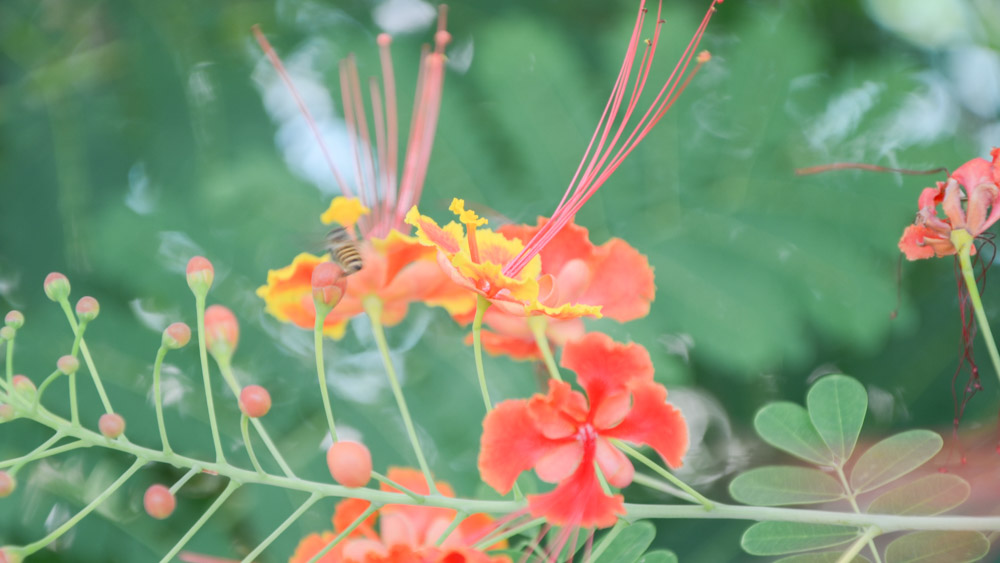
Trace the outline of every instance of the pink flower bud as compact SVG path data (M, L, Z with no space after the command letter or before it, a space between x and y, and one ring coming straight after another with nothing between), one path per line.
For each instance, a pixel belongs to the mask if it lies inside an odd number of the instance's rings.
M12 494L16 488L16 479L6 471L0 471L0 498L5 498Z
M81 322L88 322L97 318L100 309L98 301L94 298L89 296L86 296L77 301L76 308L76 312Z
M23 560L21 556L13 551L13 549L9 547L0 548L0 563L22 563Z
M7 422L14 419L16 415L14 408L10 404L0 403L0 423Z
M45 293L50 300L58 302L68 298L70 291L70 284L68 279L63 274L56 272L51 272L45 279L43 285Z
M0 342L5 341L12 340L16 334L16 330L8 325L4 325L6 326L0 327Z
M5 324L15 330L19 329L23 326L24 322L24 316L21 312L16 310L12 310L6 314L5 319Z
M183 347L190 341L191 335L191 331L188 325L182 322L175 322L170 325L164 330L162 338L162 345L169 349L178 349Z
M367 447L362 444L351 441L340 441L333 444L327 452L327 463L332 476L336 482L344 486L355 488L365 486L370 480L372 469L372 460L370 452Z
M239 338L239 326L236 318L232 311L221 305L212 305L205 311L205 335L207 348L216 360L228 360L236 350Z
M70 375L76 372L79 368L79 361L74 356L68 355L64 355L57 360L57 367L59 371L66 375Z
M195 256L189 260L186 270L186 274L188 285L195 294L203 296L207 294L212 285L214 278L214 268L209 260L201 256Z
M269 392L264 388L258 385L250 385L243 388L240 394L239 400L240 410L250 418L258 418L267 414L271 407L271 398Z
M15 391L27 395L34 394L36 391L36 387L30 379L23 375L14 375L12 379L12 385Z
M166 486L159 484L154 484L147 489L144 495L144 507L146 512L152 517L161 520L168 518L173 512L176 507L176 500L174 496Z
M312 272L311 282L313 299L329 308L336 306L343 296L346 289L347 281L342 268L334 262L324 262L317 265Z
M99 420L99 427L101 434L110 439L114 439L122 435L125 429L125 421L123 417L115 413L108 413L101 416Z

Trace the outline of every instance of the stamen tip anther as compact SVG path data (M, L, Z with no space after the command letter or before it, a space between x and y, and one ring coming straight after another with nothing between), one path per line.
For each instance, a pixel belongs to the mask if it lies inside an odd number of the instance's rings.
M700 64L707 62L711 59L711 55L709 51L705 50L699 53L696 60Z
M647 38L648 39L644 39L644 41L647 46L651 46L652 44L651 40Z
M384 48L390 45L392 41L391 35L387 33L380 33L377 37L377 45Z
M436 45L440 47L446 45L451 42L452 36L448 31L444 30L440 30L435 33L435 41Z

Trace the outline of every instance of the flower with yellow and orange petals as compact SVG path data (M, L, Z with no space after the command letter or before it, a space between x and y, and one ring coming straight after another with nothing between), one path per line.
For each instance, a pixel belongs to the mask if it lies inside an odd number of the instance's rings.
M444 48L451 39L445 28L445 8L441 6L434 48L422 54L413 111L414 115L401 176L397 178L399 149L395 83L390 52L391 36L382 33L377 40L383 67L383 89L372 86L375 114L372 130L364 114L357 67L352 56L341 63L341 87L346 121L359 169L356 174L357 196L334 166L332 158L327 160L344 196L336 197L320 218L323 223L344 229L356 246L362 261L361 270L349 276L341 300L324 319L323 332L330 337L339 338L344 334L348 319L365 311L365 301L375 299L381 302L381 322L386 325L398 324L405 316L411 302L420 302L443 307L453 315L466 314L474 308L475 300L444 276L435 262L435 253L407 234L410 229L403 221L404 213L419 200L428 166L439 110L444 77ZM278 319L305 328L313 328L316 315L310 283L314 267L332 257L304 253L297 256L289 266L269 271L267 284L256 291L265 300L267 311ZM259 30L255 30L259 41L295 97L300 99L282 64ZM329 155L321 137L316 137L325 155ZM302 106L305 116L314 127L308 111Z
M601 317L600 306L556 302L553 275L542 275L542 259L537 256L515 275L503 274L504 266L524 248L520 240L489 229L479 228L487 225L487 220L466 209L464 200L455 198L449 209L458 216L461 223L451 222L441 228L432 218L421 215L415 206L406 214L406 221L415 227L418 240L436 250L440 266L454 282L486 298L500 310L508 314L522 316L541 314L558 319L569 319L587 315Z
M319 559L319 563L509 563L509 557L493 556L471 547L494 527L493 519L485 514L473 514L457 525L438 546L438 540L453 522L457 514L455 510L435 507L403 505L386 505L369 516L329 552ZM337 505L333 519L334 531L311 534L301 541L289 563L303 563L308 562L339 534L361 516L369 506L368 500L346 499ZM419 494L428 494L428 484L419 470L404 468L390 468L387 475L389 479ZM437 490L444 496L455 497L454 492L446 482L436 481ZM382 491L397 492L393 487L381 484ZM499 549L507 546L505 541L488 549Z
M614 238L599 246L591 242L586 228L570 223L555 236L541 251L541 276L550 276L553 281L550 298L554 304L574 303L599 306L603 315L620 322L627 322L647 315L655 294L654 274L647 258L622 239ZM508 314L498 309L489 309L484 316L484 322L491 329L482 331L483 348L494 355L505 354L517 359L543 359L528 319ZM544 332L549 341L560 347L584 334L584 326L580 319L547 319ZM508 238L528 241L547 223L547 219L539 217L537 225L504 225L497 230Z

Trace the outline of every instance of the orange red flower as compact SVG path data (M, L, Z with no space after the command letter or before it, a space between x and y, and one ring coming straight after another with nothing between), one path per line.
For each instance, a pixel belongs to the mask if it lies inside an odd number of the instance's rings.
M456 517L456 510L434 507L403 505L386 505L370 515L343 540L318 561L325 563L510 563L506 556L493 557L471 546L493 527L493 519L486 514L475 514L465 519L449 533L440 546L435 545ZM305 563L317 554L341 532L347 528L363 514L369 505L368 501L357 499L346 499L337 505L333 519L334 531L320 534L311 534L301 541L289 563ZM388 478L417 493L428 494L430 488L420 471L407 468L389 468ZM437 490L445 496L454 497L454 492L446 482L437 481ZM383 483L381 489L385 491L399 492ZM507 543L503 542L489 548L498 549L505 547Z
M1000 147L991 150L992 162L979 158L972 159L961 166L944 182L937 182L936 187L924 188L918 200L919 209L915 222L905 229L898 246L910 261L914 260L952 255L958 251L951 240L951 231L961 229L966 231L974 238L1000 220ZM944 218L939 217L937 208L940 204ZM972 246L970 250L974 253L976 248ZM967 201L963 209L962 200Z
M620 322L627 322L647 315L655 294L654 275L646 257L622 239L614 238L599 246L591 242L586 228L570 223L551 239L541 252L541 277L549 276L551 280L549 292L545 298L551 306L571 303L600 306L602 314ZM491 308L485 312L484 321L490 329L482 332L483 348L493 354L505 354L518 359L541 359L542 355L526 318L508 314L499 309ZM557 346L563 346L570 340L581 337L584 333L583 322L578 319L548 319L545 328L546 337ZM536 225L504 225L497 230L508 239L529 240L549 221L540 216Z
M688 446L687 425L681 413L666 401L667 389L653 381L653 367L647 351L637 344L620 344L599 333L592 333L565 346L561 365L574 371L585 394L573 390L568 383L550 380L547 395L537 394L531 398L504 401L485 417L478 465L483 480L502 494L508 492L521 472L533 469L543 481L558 484L550 493L528 496L529 510L534 517L546 517L551 524L563 526L602 527L613 525L618 515L624 514L623 496L605 494L597 477L595 462L609 485L621 488L630 484L635 471L631 463L609 440L615 438L631 443L648 445L660 454L670 467L679 467Z

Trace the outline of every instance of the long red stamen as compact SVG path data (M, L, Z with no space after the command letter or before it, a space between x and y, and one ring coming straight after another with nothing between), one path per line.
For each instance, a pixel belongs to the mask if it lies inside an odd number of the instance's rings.
M642 2L624 60L610 97L580 164L560 202L549 221L536 233L520 253L504 266L503 273L511 277L521 271L562 228L572 220L579 209L604 183L671 107L707 57L699 56L696 66L689 75L688 69L718 3L723 0L714 0L670 75L651 104L622 143L619 143L635 110L651 69L663 22L660 18L662 0L659 4L653 39L648 41L632 85L632 92L619 120L619 115L633 67L646 12Z
M380 164L384 171L386 183L383 190L384 198L382 204L382 222L378 236L384 236L392 227L391 209L395 205L397 197L398 141L398 117L394 70L391 57L391 37L384 33L378 36L378 41L385 97L385 121L387 144L387 149L384 158L380 153Z
M258 25L253 25L252 31L257 41L288 89L314 136L326 162L332 173L342 193L347 197L353 197L349 187L340 174L335 165L332 156L325 143L316 123L308 109L280 59L275 51L261 31Z
M898 173L906 175L926 175L937 174L943 172L947 174L948 170L945 166L927 170L917 170L886 167L864 163L844 162L827 164L795 169L795 175L809 175L832 171L853 169L878 172L887 172Z

